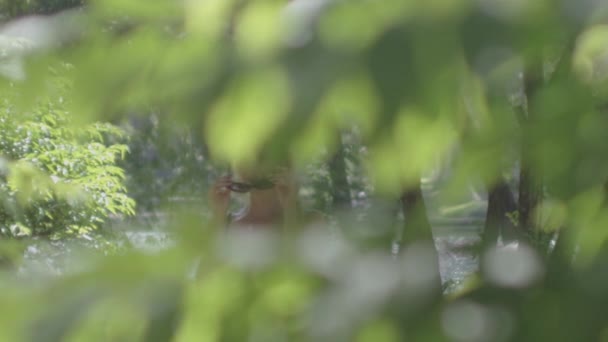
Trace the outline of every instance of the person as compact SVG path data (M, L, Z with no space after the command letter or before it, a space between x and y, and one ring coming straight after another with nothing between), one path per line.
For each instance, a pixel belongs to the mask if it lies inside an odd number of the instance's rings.
M246 167L238 167L235 175L228 175L220 177L215 181L209 192L209 200L211 207L212 218L216 226L225 228L233 232L239 232L239 229L250 232L281 232L287 226L294 227L299 224L297 193L298 188L291 170L286 167L267 168L257 165ZM237 213L229 213L230 196L232 192L249 194L249 204ZM195 279L200 275L202 257L198 257L194 263L188 274L188 278Z
M210 191L210 201L213 218L218 226L253 229L263 229L274 228L296 223L295 221L289 221L297 219L298 206L297 201L297 186L291 171L287 167L266 169L259 167L250 167L246 168L239 168L234 176L224 176L219 178L212 187ZM229 213L230 195L232 193L249 193L249 204L238 213Z

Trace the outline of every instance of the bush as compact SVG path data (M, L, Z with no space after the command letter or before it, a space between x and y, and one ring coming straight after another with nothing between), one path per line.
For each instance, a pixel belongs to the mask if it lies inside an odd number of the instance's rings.
M0 148L2 172L0 187L3 202L0 208L0 235L19 237L37 235L48 235L54 238L87 234L94 232L113 215L134 215L135 202L126 195L126 189L123 183L125 177L124 171L115 164L127 154L127 146L116 142L125 140L125 132L108 123L95 123L81 126L74 123L73 115L64 109L69 87L66 82L59 79L52 83L56 93L52 98L40 99L31 111L20 111L16 86L4 93L0 106Z

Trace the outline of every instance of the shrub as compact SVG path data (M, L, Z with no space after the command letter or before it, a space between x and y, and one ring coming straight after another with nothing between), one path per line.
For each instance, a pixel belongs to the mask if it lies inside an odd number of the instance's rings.
M97 230L113 215L134 215L135 202L127 196L124 184L124 171L115 164L127 154L127 146L119 142L126 140L125 133L114 125L103 123L80 125L74 122L73 114L65 110L66 95L69 90L69 83L57 78L52 85L56 96L38 100L31 110L25 112L20 110L17 86L11 86L0 101L0 129L3 133L0 139L1 168L0 189L3 201L0 207L0 235L16 237L38 235L48 235L55 238L88 234Z

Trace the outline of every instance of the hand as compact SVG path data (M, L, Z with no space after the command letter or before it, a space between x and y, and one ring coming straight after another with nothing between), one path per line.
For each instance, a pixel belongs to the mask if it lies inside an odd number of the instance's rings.
M230 195L230 191L228 187L231 182L231 178L228 176L223 176L218 179L214 184L210 190L209 196L209 200L212 208L213 214L216 218L224 218L228 209L229 205Z

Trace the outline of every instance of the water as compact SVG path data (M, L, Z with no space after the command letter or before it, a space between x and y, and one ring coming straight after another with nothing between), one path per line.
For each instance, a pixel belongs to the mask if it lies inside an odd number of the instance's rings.
M457 214L443 215L441 206L434 202L432 198L427 197L426 201L430 208L429 213L439 259L441 277L444 284L448 284L450 288L454 288L478 269L478 261L474 256L470 248L478 241L483 222L484 203L477 205L475 210L466 210ZM104 256L104 247L94 240L86 238L71 242L59 241L51 242L44 240L33 240L25 250L24 257L18 273L21 277L32 278L53 277L76 272L84 271L90 268ZM173 246L174 242L166 228L168 223L166 217L157 215L145 222L140 220L145 219L149 216L143 215L135 226L145 227L149 229L139 230L128 229L124 233L124 240L120 244L127 244L139 251L146 253L155 253L165 248ZM387 251L395 255L399 252L399 245L396 240L391 246L387 246Z
M81 272L91 268L104 257L103 251L86 241L64 242L60 241L52 242L44 240L33 240L24 253L23 261L18 270L18 277L25 279L42 279ZM470 228L448 227L435 228L435 245L438 252L442 281L447 284L449 289L456 289L467 277L478 269L478 262L471 252L467 249L479 240L478 235L472 232ZM169 233L157 231L127 231L125 235L129 242L135 249L147 253L155 253L174 244ZM397 246L393 245L393 252L397 252Z
M441 277L444 284L451 284L449 288L456 287L460 284L470 275L478 270L478 261L470 250L466 250L479 240L479 237L467 236L461 236L453 235L451 236L443 236L435 238L435 245L438 251Z

